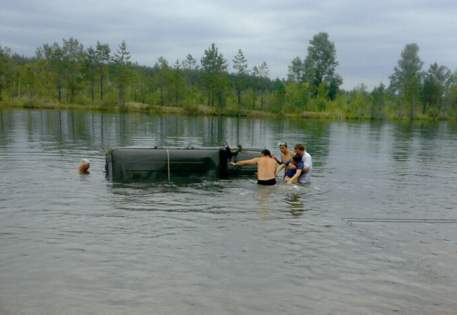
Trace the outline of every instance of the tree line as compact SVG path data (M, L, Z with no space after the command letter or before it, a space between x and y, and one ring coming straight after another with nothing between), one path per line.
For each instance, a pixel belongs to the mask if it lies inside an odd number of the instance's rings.
M374 119L391 118L457 118L457 71L453 72L445 66L433 63L424 71L417 44L409 44L405 46L393 71L388 86L382 83L370 90L361 85L349 91L341 89L343 79L336 71L338 64L335 45L326 33L318 33L310 40L306 56L294 58L289 65L287 78L271 80L268 65L265 61L251 67L240 48L229 62L214 44L205 49L200 60L189 54L180 60L171 63L163 57L159 58L153 66L142 66L133 61L125 41L113 50L107 43L97 42L95 46L86 48L75 38L63 39L61 43L44 44L36 50L35 57L25 57L13 52L8 48L0 46L0 103L39 103L95 105L109 108L114 105L125 106L132 102L150 105L182 107L191 110L203 106L222 112L265 111L276 113L324 112L334 117Z

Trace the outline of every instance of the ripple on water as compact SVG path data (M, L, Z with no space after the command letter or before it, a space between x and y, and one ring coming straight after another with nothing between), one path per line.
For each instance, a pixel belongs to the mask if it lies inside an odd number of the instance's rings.
M204 117L146 116L131 114L13 111L3 114L0 126L0 313L120 313L159 313L182 314L195 313L256 314L444 314L454 312L457 282L456 259L457 231L453 222L457 219L455 193L457 186L457 151L456 128L445 124L435 128L389 124L276 121ZM258 187L253 179L205 180L197 182L114 184L105 180L103 150L113 146L142 145L219 145L225 141L250 146L275 148L277 141L306 142L315 162L312 185ZM81 176L75 171L82 156L91 159L92 169L90 176Z

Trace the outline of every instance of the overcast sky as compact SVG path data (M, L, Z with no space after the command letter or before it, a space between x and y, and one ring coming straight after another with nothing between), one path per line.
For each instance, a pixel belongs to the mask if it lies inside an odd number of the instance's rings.
M32 56L38 46L74 36L87 47L95 44L97 40L108 43L113 47L125 40L134 60L140 64L153 65L160 55L172 61L191 53L199 61L204 49L214 42L230 62L239 47L243 50L250 66L266 61L270 67L270 77L285 77L291 60L296 56L305 57L309 40L318 32L328 32L336 47L339 64L337 71L343 76L345 89L364 83L370 88L382 81L388 84L388 78L399 57L401 50L407 43L416 42L420 48L420 55L426 66L435 61L456 70L457 66L457 0L420 1L394 0L371 1L367 0L316 1L280 0L167 1L157 0L92 1L84 0L0 0L0 45L9 47L21 54Z

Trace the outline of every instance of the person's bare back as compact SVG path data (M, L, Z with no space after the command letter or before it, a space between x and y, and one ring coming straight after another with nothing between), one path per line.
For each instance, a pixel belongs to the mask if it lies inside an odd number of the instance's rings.
M239 161L232 164L241 166L246 165L257 165L257 183L263 185L276 185L276 175L277 163L275 159L271 155L269 150L266 149L261 151L261 156L259 157L248 160Z
M274 159L268 156L262 156L258 158L257 165L257 171L258 169L257 176L258 180L270 180L275 178L276 177L276 173L277 163Z

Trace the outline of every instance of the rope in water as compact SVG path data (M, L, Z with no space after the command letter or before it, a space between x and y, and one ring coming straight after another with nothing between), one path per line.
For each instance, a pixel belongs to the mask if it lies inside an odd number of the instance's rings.
M457 224L457 219L434 218L377 218L343 218L343 220L350 224L355 223L417 223L440 224L444 224L448 223Z
M170 163L170 158L169 151L170 150L166 149L167 155L167 165L168 177L168 181L171 182L171 178Z

